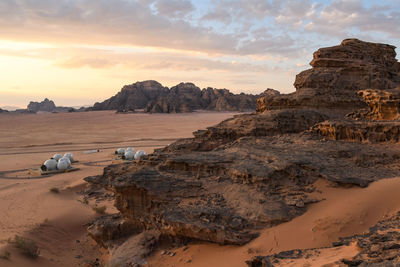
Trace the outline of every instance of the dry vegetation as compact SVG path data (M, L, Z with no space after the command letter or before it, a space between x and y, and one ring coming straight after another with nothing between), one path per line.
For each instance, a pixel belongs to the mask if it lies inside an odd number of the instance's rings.
M9 238L8 243L13 245L19 249L20 249L22 253L34 259L38 258L40 254L40 251L38 247L34 241L25 238L17 235L15 235L14 239L10 239Z

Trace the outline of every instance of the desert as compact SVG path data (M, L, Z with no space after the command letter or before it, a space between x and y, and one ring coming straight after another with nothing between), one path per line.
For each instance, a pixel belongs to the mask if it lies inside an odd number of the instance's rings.
M350 267L400 267L400 76L399 48L400 2L391 0L105 0L1 0L0 8L0 267Z
M0 174L2 207L1 234L1 263L7 266L301 266L374 266L379 264L396 265L399 260L400 190L399 108L400 63L395 60L394 46L346 38L338 45L317 50L310 64L312 68L296 75L296 93L284 94L267 91L258 98L256 111L246 113L205 111L170 113L121 112L117 110L30 114L8 113L0 115L1 125L6 125L0 136L2 166ZM43 161L55 153L71 152L78 161L72 164L77 169L60 173L43 173L38 168ZM125 146L147 152L139 158L128 160L117 155ZM145 81L136 86L159 84Z
M83 204L83 195L79 194L85 187L84 177L101 174L104 167L115 162L113 152L119 147L126 147L130 145L150 153L156 148L162 147L181 137L189 137L193 131L216 123L236 113L223 113L201 112L189 114L164 115L132 114L115 114L115 111L99 111L95 112L51 114L5 114L0 117L1 132L0 151L1 156L0 177L1 207L2 213L0 221L1 252L10 251L10 260L1 259L0 266L80 266L103 256L93 239L87 237L86 224L96 217L96 212L92 210L92 206L107 206L107 213L114 210L111 200L106 200L96 204L94 200L89 200L89 204ZM30 174L29 169L37 169L49 157L58 152L68 152L72 152L76 158L79 171L59 174L48 177L42 177L34 172ZM40 249L40 257L34 261L8 244L7 240L19 234L35 241ZM95 149L102 152L90 154L86 154L82 152ZM53 187L59 189L59 193L50 192Z

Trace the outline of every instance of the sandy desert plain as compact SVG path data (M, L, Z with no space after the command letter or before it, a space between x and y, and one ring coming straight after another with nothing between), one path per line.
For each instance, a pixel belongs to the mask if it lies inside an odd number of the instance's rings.
M115 162L113 155L115 148L132 146L150 153L156 148L164 146L179 138L191 136L193 131L206 128L234 115L235 113L221 113L201 112L185 114L117 114L113 111L53 114L5 114L0 117L0 255L10 252L10 259L0 259L0 266L82 266L97 259L101 262L107 262L107 253L96 245L86 232L87 223L99 215L91 208L97 205L107 205L106 213L117 212L110 200L89 199L89 203L85 204L81 192L86 186L85 177L102 173L104 167ZM286 223L262 230L260 236L244 246L222 246L203 242L192 243L187 246L172 249L176 254L172 257L160 253L161 248L154 251L147 260L149 266L222 266L246 266L245 261L257 254L265 255L293 249L314 248L328 246L342 236L348 236L365 232L380 220L400 210L400 177L373 182L368 188L350 187L332 187L320 179L316 184L315 197L325 200L310 205L306 213ZM42 178L28 169L39 167L46 158L58 153L72 152L78 161L75 165L81 170ZM287 261L284 266L322 266L346 257L351 257L357 254L359 248L354 244L342 247L321 249L314 258ZM40 256L36 259L29 259L6 240L19 235L35 241L40 249ZM101 149L100 153L86 154L82 152L93 149ZM50 192L50 188L59 188L59 193Z
M0 266L80 266L90 260L103 257L95 242L86 235L86 223L97 216L92 207L98 205L107 205L106 213L116 212L111 202L99 203L89 200L89 204L82 204L82 195L78 194L87 185L83 178L88 176L101 174L104 167L113 163L114 158L113 153L116 148L130 146L151 153L154 148L162 147L181 137L190 137L193 131L215 124L226 118L231 117L234 113L221 113L199 112L187 114L117 114L113 111L100 111L79 113L5 114L0 116L0 249L2 256L7 250L11 254L9 260L0 259ZM74 166L81 169L77 171L55 175L48 177L38 176L37 172L29 172L30 169L39 168L44 161L55 153L71 152L78 161ZM20 235L36 241L40 249L40 257L34 260L23 255L6 241L16 235ZM83 154L83 150L102 149L99 153ZM50 188L58 188L60 193L51 192Z

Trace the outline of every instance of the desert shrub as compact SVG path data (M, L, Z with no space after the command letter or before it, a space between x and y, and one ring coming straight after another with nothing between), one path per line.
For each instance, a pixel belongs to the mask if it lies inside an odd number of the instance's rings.
M89 200L85 197L81 200L78 199L79 202L83 204L88 205L89 204Z
M0 258L3 259L9 260L11 255L10 252L6 251L0 254Z
M19 249L26 255L30 257L35 259L39 256L40 252L39 248L33 240L30 240L20 236L16 235L15 235L14 239L10 239L7 241L11 244L12 244Z
M96 206L92 208L96 213L100 214L104 214L107 208L106 206Z
M49 191L53 193L59 193L60 192L58 188L56 187L52 187L52 189L51 187Z

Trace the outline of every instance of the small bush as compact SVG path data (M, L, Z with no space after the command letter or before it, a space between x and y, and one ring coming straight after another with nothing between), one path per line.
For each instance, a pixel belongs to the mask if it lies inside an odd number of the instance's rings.
M18 248L26 255L34 259L35 259L39 256L40 252L39 248L33 240L30 240L20 236L16 235L15 235L14 239L9 239L8 242Z
M9 260L11 255L10 252L6 251L4 253L0 254L0 258L3 259Z
M89 200L85 197L81 200L78 199L79 202L83 204L88 205L89 204Z
M105 214L105 212L107 208L106 206L102 206L98 207L100 206L96 206L92 208L96 213L101 214Z
M60 192L58 188L56 187L54 187L50 189L50 192L55 193L59 193Z

